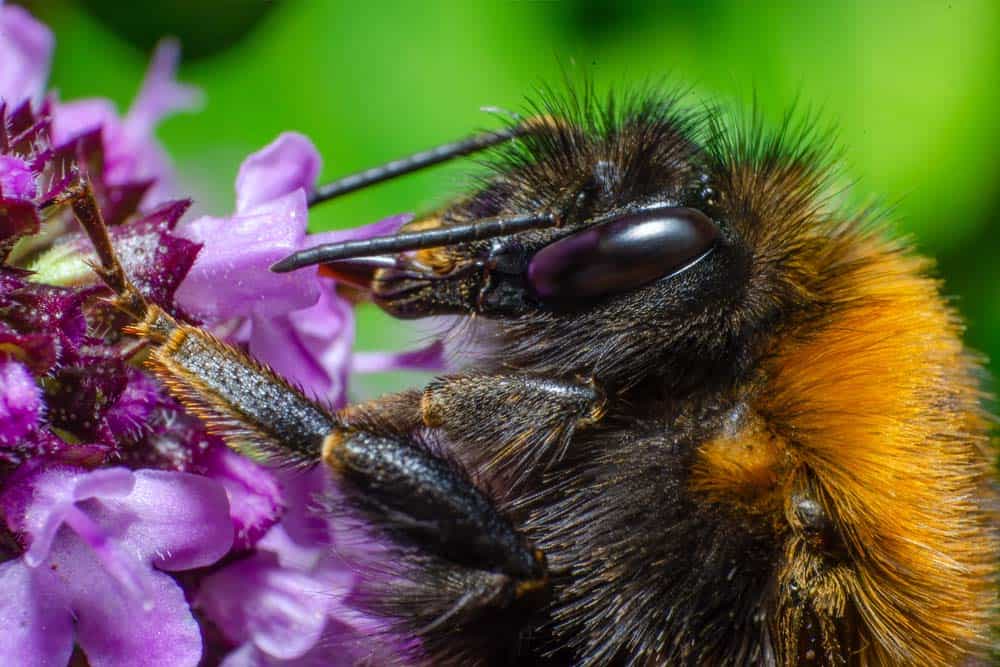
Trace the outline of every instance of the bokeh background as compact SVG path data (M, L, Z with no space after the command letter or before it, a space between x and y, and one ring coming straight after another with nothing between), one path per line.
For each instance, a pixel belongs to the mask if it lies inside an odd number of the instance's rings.
M227 213L233 208L233 181L240 161L284 130L295 129L311 137L325 157L323 178L338 176L497 124L481 107L523 108L524 98L541 83L560 79L564 69L590 76L600 85L661 78L691 86L696 94L739 105L755 97L773 123L796 100L838 128L847 174L857 180L860 195L891 207L898 233L911 235L925 252L937 258L941 276L968 320L968 342L1000 361L1000 232L995 213L1000 204L1000 4L995 0L893 2L881 0L818 3L766 2L753 7L730 0L627 3L613 0L550 2L462 1L435 3L408 1L330 2L322 0L181 0L130 4L117 0L41 0L25 3L57 33L52 83L65 100L96 95L112 97L124 110L135 92L156 39L168 33L180 37L186 50L180 78L204 88L207 104L200 113L170 118L159 134L177 163L184 185L204 212ZM313 230L350 226L433 205L462 188L461 165L420 174L324 205L310 216ZM374 349L413 343L415 332L367 308L360 317L359 348Z

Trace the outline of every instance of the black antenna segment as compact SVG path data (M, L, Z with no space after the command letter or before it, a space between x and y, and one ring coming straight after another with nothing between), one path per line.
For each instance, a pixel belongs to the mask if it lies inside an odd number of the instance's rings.
M543 124L536 119L530 119L505 129L480 133L459 141L448 143L347 176L316 188L308 197L308 206L312 206L367 187L444 162L484 150L536 130Z

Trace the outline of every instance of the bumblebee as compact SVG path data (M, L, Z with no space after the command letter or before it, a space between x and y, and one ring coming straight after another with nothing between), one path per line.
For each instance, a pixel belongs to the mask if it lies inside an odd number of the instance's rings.
M886 235L878 215L844 209L831 194L830 144L807 123L766 131L756 114L743 121L709 106L690 112L679 97L653 92L599 99L589 90L545 98L524 121L342 179L312 193L312 204L451 158L488 149L486 173L472 193L386 237L310 248L272 267L281 272L318 264L329 275L364 288L379 307L401 319L453 314L468 322L476 357L462 370L415 389L332 412L241 352L165 312L135 290L115 257L94 198L80 187L70 203L98 250L100 273L133 323L126 330L150 343L149 366L174 394L234 446L250 445L289 462L325 465L343 493L337 508L387 543L385 571L374 573L360 603L414 641L409 659L424 664L616 665L954 665L987 660L996 596L996 499L978 357L962 346L960 317L942 296L929 261Z

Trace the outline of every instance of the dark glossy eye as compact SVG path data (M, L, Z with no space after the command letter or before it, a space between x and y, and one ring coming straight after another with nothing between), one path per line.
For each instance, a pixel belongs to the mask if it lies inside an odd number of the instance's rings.
M631 290L660 278L682 271L711 250L719 236L719 229L707 215L695 209L680 207L666 207L625 214L554 242L538 251L529 263L528 280L536 294L546 300L567 300L597 297Z

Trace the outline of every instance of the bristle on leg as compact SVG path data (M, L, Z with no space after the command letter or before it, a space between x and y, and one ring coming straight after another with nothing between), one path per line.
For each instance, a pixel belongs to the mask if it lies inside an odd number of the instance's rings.
M210 431L220 436L234 449L295 465L311 464L318 461L323 440L337 425L332 415L264 365L204 330L181 322L144 297L130 280L118 258L96 199L89 184L81 178L80 183L46 206L55 208L68 205L94 245L99 264L93 269L116 295L114 305L132 319L125 332L151 343L146 365L176 399L208 425Z
M89 237L97 255L99 264L93 267L95 271L105 283L116 295L115 306L137 321L146 318L149 312L150 304L129 279L115 252L107 227L90 183L81 176L78 182L59 197L42 207L50 210L70 206L75 217Z

